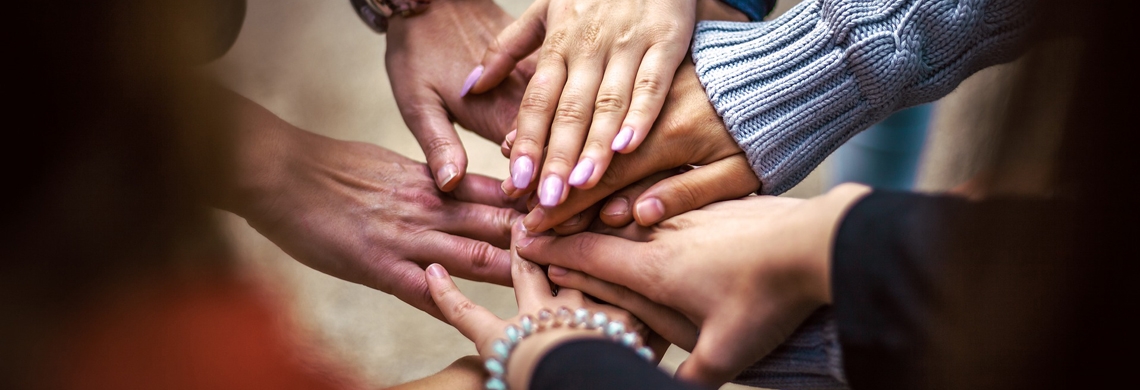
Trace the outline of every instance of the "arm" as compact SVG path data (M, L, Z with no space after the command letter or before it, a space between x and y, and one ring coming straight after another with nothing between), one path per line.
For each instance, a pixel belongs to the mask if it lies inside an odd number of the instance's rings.
M762 194L779 194L794 186L838 146L855 134L900 108L932 101L950 92L967 76L985 67L1012 60L1029 25L1029 2L1025 0L994 0L922 2L911 0L859 2L842 0L810 0L800 4L773 22L745 23L703 22L698 25L693 45L693 56L700 78L718 113L747 156L762 185Z
M1025 375L1006 362L1024 362L1054 353L1052 339L1036 333L1054 320L1035 316L1056 312L1067 296L1057 281L1066 275L1062 260L1071 255L1072 213L1061 201L999 199L971 202L960 198L877 191L857 203L845 216L835 239L831 273L835 312L847 378L854 388L921 388L948 377L961 385L990 376L1005 381Z

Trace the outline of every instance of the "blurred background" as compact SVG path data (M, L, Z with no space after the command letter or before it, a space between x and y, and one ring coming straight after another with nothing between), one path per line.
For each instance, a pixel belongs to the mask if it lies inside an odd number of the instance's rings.
M264 106L298 127L338 139L368 142L380 145L422 162L423 154L401 119L392 96L384 63L385 37L367 28L346 1L249 0L245 23L234 48L208 67L226 86ZM471 343L451 327L382 292L329 277L292 260L238 217L222 213L247 273L263 280L267 287L289 305L291 318L299 330L298 339L332 355L334 359L374 386L392 385L427 376L461 357L477 353ZM839 182L853 180L884 187L939 191L955 187L973 176L993 146L979 142L998 127L992 119L1001 113L963 110L964 102L999 102L1007 97L995 92L1007 78L1008 65L986 69L965 82L957 91L937 103L904 112L855 139L830 158L785 197L811 197ZM508 176L507 161L499 154L499 146L463 130L460 134L469 155L469 171L500 178ZM460 288L475 301L503 317L515 313L515 303L511 289L485 284L460 281ZM527 0L496 0L511 15L518 16L532 2ZM673 347L662 362L662 367L671 371L687 356L685 352ZM798 1L780 0L772 19ZM1001 104L972 104L976 107L997 107ZM724 389L745 388L727 384Z

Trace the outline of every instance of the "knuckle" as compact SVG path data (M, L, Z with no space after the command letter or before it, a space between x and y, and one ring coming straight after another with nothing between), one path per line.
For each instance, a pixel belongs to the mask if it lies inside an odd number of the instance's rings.
M673 199L675 204L685 209L685 211L691 210L702 206L701 201L703 192L700 186L696 186L689 182L684 180L676 180L671 187L671 191L667 195Z
M586 109L585 106L576 99L567 99L559 103L558 108L555 114L554 122L560 124L574 124L583 123L589 120L591 115Z
M523 97L520 103L520 114L524 113L545 112L549 111L552 106L552 99L550 94L546 93L544 86L536 86L534 91L528 91Z
M596 56L600 50L600 39L602 27L602 23L599 21L591 21L583 28L580 31L579 49L581 50L581 55L588 57Z
M571 156L565 150L551 149L546 152L547 154L545 166L553 168L567 168L573 166L577 156Z
M664 90L664 86L656 72L648 72L648 74L638 76L635 82L633 90L634 94L641 94L653 96L659 96Z
M595 103L595 113L623 113L626 109L626 103L621 94L615 91L600 91Z
M481 275L487 274L497 266L501 250L486 242L470 240L463 249L469 260L470 269L474 274Z
M553 52L564 47L566 43L569 39L569 34L564 30L557 30L559 31L554 31L547 35L543 42L543 46L551 49L550 52Z
M444 154L450 152L454 145L451 139L444 137L434 137L426 141L424 148L429 156L434 156Z

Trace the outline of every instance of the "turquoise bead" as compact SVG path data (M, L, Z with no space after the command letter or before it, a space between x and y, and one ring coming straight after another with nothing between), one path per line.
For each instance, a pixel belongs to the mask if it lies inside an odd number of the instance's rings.
M492 349L499 359L505 361L509 358L510 349L506 342L501 339L496 339L492 345Z
M654 358L654 352L649 348L644 346L636 349L636 353L648 361L652 361Z
M589 311L583 308L578 308L580 309L575 310L573 314L573 321L572 325L575 327L579 327L586 323L589 317Z
M639 341L639 336L634 332L627 332L621 336L620 341L624 346L631 347L637 347L638 339Z
M522 333L521 329L515 325L511 325L507 327L505 332L508 340L509 344L513 345L517 344L521 337Z
M507 386L505 382L498 378L489 378L485 383L485 390L507 390Z
M532 334L536 331L534 321L531 316L523 316L520 320L520 326L524 337Z
M495 358L488 358L485 362L485 367L488 372L492 377L501 378L505 372L505 369L502 362Z

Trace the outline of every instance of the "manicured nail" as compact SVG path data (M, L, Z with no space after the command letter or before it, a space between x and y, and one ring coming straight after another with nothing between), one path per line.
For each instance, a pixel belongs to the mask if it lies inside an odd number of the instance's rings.
M460 93L460 97L464 97L470 90L473 86L479 79L483 73L484 69L483 65L479 65L470 73L465 81Z
M614 151L619 151L626 148L630 143L634 134L632 126L624 126L619 132L612 143L611 148Z
M431 276L437 278L446 278L447 274L446 270L439 264L432 264L427 267L427 273Z
M590 158L585 158L576 165L576 166L572 171L568 181L571 186L580 186L586 183L593 173L595 166L594 162Z
M534 172L534 165L532 160L527 156L522 156L515 160L511 172L512 181L516 189L523 189L527 188L532 179L532 176Z
M629 202L627 198L623 197L614 197L604 207L601 212L606 215L615 216L626 215L629 211Z
M513 185L511 185L510 180L504 180L500 187L502 191L505 195L510 196L514 190Z
M524 218L523 223L526 228L529 232L533 232L540 233L537 228L544 218L544 209L540 207L534 209Z
M636 215L641 222L647 225L658 222L664 216L664 207L662 202L656 198L650 198L645 200L641 201L636 204Z
M526 248L528 246L534 241L535 237L528 234L528 235L521 237L518 241L516 247L520 249L522 248Z
M504 143L508 146L512 146L517 136L517 129L508 133L505 137Z
M567 274L568 270L564 268L554 265L549 265L548 268L548 274L552 276L563 276Z
M555 207L560 202L562 195L564 186L561 178L556 175L549 175L543 182L541 187L539 190L539 203L545 207Z
M448 163L440 169L437 173L437 179L439 188L442 188L453 181L458 175L458 169L454 164Z

